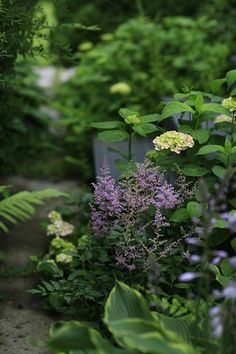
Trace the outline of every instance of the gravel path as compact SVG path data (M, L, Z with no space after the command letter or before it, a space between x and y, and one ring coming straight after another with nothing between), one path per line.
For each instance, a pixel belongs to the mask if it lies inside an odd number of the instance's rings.
M36 298L27 293L27 290L33 287L37 280L36 276L24 277L20 276L16 277L0 277L0 294L4 295L3 299L0 303L0 354L45 354L49 352L42 349L34 348L30 342L30 338L39 339L43 339L47 338L50 324L57 319L50 314L43 312L41 305ZM2 268L6 270L13 266L23 267L27 264L28 256L33 255L40 256L44 254L48 245L48 240L41 229L40 224L45 218L49 210L62 202L55 199L46 203L44 207L38 208L36 216L30 221L26 223L20 223L16 226L12 227L9 234L2 234L0 238L0 250L3 251L5 256ZM54 184L45 182L24 180L23 178L11 178L3 183L17 186L17 190L37 190L45 188L53 187L67 192L76 189L76 183L71 181Z

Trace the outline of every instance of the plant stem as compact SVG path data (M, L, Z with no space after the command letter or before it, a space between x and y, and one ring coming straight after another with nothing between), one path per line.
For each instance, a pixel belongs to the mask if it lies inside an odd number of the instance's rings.
M129 163L132 159L132 133L130 130L129 134L128 145L128 161Z

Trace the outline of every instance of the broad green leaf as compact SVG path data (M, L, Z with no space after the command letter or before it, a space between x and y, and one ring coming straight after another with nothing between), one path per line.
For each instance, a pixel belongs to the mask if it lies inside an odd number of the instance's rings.
M198 177L199 177L203 176L209 172L207 169L196 165L186 165L182 170L183 174L187 176Z
M201 216L202 212L202 205L200 203L192 201L187 204L187 210L190 216L193 217L197 217Z
M104 319L105 323L109 325L110 322L117 320L128 318L137 318L149 320L152 320L153 318L148 306L141 294L137 291L131 288L125 284L117 281L115 286L112 290L107 300L105 307L105 314Z
M117 142L122 141L129 138L128 133L120 130L110 130L102 132L97 134L98 139L104 142Z
M234 251L236 251L236 238L235 238L231 241L231 245Z
M224 177L226 173L227 169L226 169L221 166L216 165L212 167L212 171L216 176L220 178L224 178Z
M184 112L189 112L194 113L194 110L189 106L184 103L176 101L172 101L172 102L167 103L162 112L161 115L162 120L163 120L176 114Z
M164 325L167 330L172 331L176 334L186 342L189 343L190 341L190 333L189 328L186 321L184 319L174 318L162 315L160 315L160 319L161 321Z
M125 342L126 346L130 349L136 350L141 353L164 354L195 354L200 353L190 345L182 341L175 336L171 341L168 337L169 332L166 337L162 337L159 333L155 332L148 333L137 335L131 335L125 338Z
M234 270L230 263L229 258L226 258L221 261L220 266L223 276L229 277L227 276L233 275L231 274L235 271Z
M92 332L96 333L96 335L100 336L98 332L78 322L74 321L66 322L57 330L54 330L49 341L49 348L55 350L61 351L76 350L88 350L95 349L90 337Z
M219 268L216 266L211 266L211 270L215 273L216 279L219 283L220 284L224 287L226 287L227 286L229 282L229 278L226 277L221 274Z
M212 225L212 228L218 228L223 229L227 227L227 222L225 220L219 219Z
M229 87L236 82L236 70L234 69L235 70L231 70L227 72L226 76L226 80Z
M221 113L227 115L229 115L229 111L220 104L218 103L206 103L202 105L201 109L201 113L209 111L217 113Z
M178 130L179 132L186 133L192 135L193 135L193 130L190 126L186 125L181 125L179 129Z
M133 125L132 129L137 133L142 136L146 136L146 135L157 131L159 129L153 124L149 123L146 123L142 124L137 124Z
M145 115L140 117L139 118L141 122L142 123L146 123L157 122L161 119L161 115L159 114L147 114L149 115Z
M232 145L231 141L227 138L225 140L225 153L228 155L230 155L232 151Z
M219 152L224 152L224 148L220 145L207 145L202 147L201 147L196 155L206 155L210 153Z
M223 79L219 79L213 80L210 82L210 86L213 92L218 91L221 87L226 81L226 80L224 77Z
M113 129L118 128L123 126L125 125L121 123L123 122L115 121L108 121L106 122L97 122L91 123L91 127L93 127L99 129Z
M204 101L203 95L199 94L200 95L197 95L195 102L195 106L197 111L200 112L202 105L203 107Z
M48 347L52 350L58 352L64 352L64 351L75 354L79 353L88 354L114 354L128 354L132 352L125 350L119 349L109 342L101 337L101 335L96 330L78 322L74 321L69 322L65 322L58 330L54 330L48 342Z
M236 88L233 88L230 92L231 97L232 96L235 96L236 94Z
M180 208L178 209L174 212L170 218L170 221L179 222L185 221L190 218L190 216L186 208Z
M112 322L110 326L110 330L117 341L120 345L129 348L130 344L129 338L141 338L139 337L155 333L155 337L157 342L157 346L162 344L163 345L167 344L170 348L176 345L177 349L179 344L184 346L187 345L190 351L192 347L188 346L187 343L189 340L189 334L187 325L185 324L183 320L176 319L172 319L165 316L160 316L156 321L152 321L142 320L138 318L134 318L115 321ZM143 347L143 352L147 352L148 348ZM132 346L131 344L131 349L137 349ZM148 343L145 345L148 347Z
M204 129L197 129L199 130L194 130L192 135L194 139L198 141L201 145L202 144L207 142L209 138L209 134L208 130Z

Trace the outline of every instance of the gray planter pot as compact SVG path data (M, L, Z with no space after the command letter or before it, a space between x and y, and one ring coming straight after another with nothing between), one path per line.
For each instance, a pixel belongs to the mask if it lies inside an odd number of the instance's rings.
M93 153L94 161L96 176L100 175L100 171L105 160L109 167L112 177L118 179L120 175L120 171L116 168L115 163L116 159L121 159L120 154L114 151L114 149L119 151L120 153L125 154L128 152L128 141L124 141L115 143L105 143L97 139L95 134L93 137ZM141 162L143 161L148 150L155 148L152 141L155 136L155 134L153 138L149 137L146 138L138 137L134 139L132 147L133 149L133 160L136 162ZM177 123L175 118L170 118L163 123L163 127L168 130L173 130L177 128Z
M100 175L100 171L105 160L108 165L111 173L111 174L115 179L119 178L120 174L119 170L115 167L115 162L117 159L121 159L120 155L116 152L114 152L114 149L118 150L121 153L127 153L128 149L128 141L125 141L113 143L105 143L98 140L95 135L93 138L93 152L95 168L96 176ZM148 138L135 138L133 142L133 157L134 161L139 162L143 161L146 153L148 150L153 149L152 139Z

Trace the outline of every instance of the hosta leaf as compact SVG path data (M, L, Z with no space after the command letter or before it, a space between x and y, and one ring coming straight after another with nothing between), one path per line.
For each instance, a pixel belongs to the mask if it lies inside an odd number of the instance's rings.
M160 315L160 319L164 325L167 330L172 331L185 341L189 343L190 341L190 333L188 325L185 319L178 319L162 315Z
M105 314L104 321L109 325L110 322L121 319L130 318L138 318L150 320L153 319L152 315L147 304L141 294L137 291L133 289L121 282L116 282L115 286L112 290L110 294L106 303L105 310Z
M120 130L110 130L102 132L97 135L98 139L104 142L117 142L122 141L126 139L128 139L128 133Z
M131 335L125 338L125 342L127 347L131 349L137 350L137 351L142 353L163 354L195 354L199 352L190 345L186 343L176 339L172 341L168 340L168 336L166 339L162 337L156 332L147 333L138 335Z

